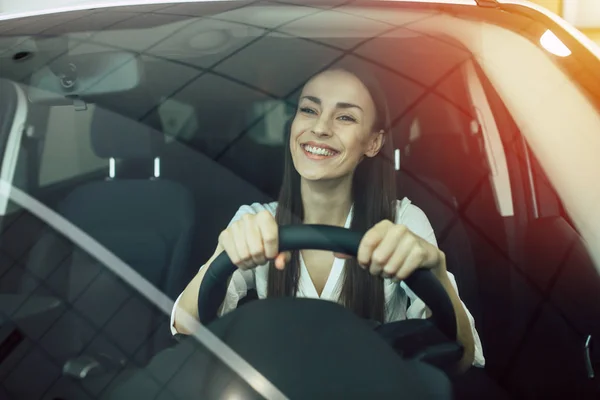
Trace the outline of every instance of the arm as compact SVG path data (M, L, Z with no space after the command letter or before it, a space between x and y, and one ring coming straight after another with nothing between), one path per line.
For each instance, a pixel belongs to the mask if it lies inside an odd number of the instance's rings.
M248 289L254 286L254 274L252 269L259 265L266 264L268 259L275 259L275 265L282 269L285 261L289 258L288 254L278 254L278 228L274 218L275 205L264 206L256 203L250 206L242 206L235 215L227 227L219 236L219 243L214 253L205 265L196 275L187 286L178 299L175 304L172 316L172 333L191 334L182 322L181 316L187 314L192 317L198 319L198 293L207 270L218 255L225 251L238 268L230 278L226 297L220 307L220 314L236 308L239 299L246 295Z
M475 327L474 319L461 301L454 276L447 269L446 258L444 253L438 249L437 242L434 231L425 213L415 205L410 204L403 208L400 204L398 213L400 218L397 219L396 223L405 225L413 232L437 249L440 267L431 269L446 291L452 303L457 319L457 339L463 345L465 352L463 358L459 364L459 370L464 371L472 365L483 366L485 362L480 339ZM407 312L408 318L422 318L427 317L432 313L425 305L407 286L402 283L404 289L411 299L411 306Z
M432 268L432 271L446 291L452 303L457 322L457 340L461 343L464 348L464 353L462 358L457 365L457 372L462 373L469 369L473 364L475 357L475 339L472 330L471 324L464 307L448 275L446 268L446 261L444 252L440 251L440 266L437 268ZM427 310L428 314L431 311Z
M359 262L363 262L373 274L382 274L386 277L401 281L400 284L412 302L406 314L407 318L426 318L430 313L423 301L416 296L402 281L418 268L426 268L431 270L440 282L448 294L453 306L457 320L457 340L463 345L465 352L458 366L459 370L464 371L472 365L483 366L485 362L479 337L475 328L474 320L460 299L458 293L458 289L451 273L447 272L445 254L437 248L437 243L433 229L426 215L417 207L406 201L399 204L395 224L383 221L368 232L361 243L362 255L359 249Z
M480 367L484 367L485 363L481 341L477 332L474 319L460 298L457 285L453 275L449 272L443 273L432 268L432 272L440 282L450 298L456 316L457 324L457 339L463 346L465 351L461 360L457 366L458 372L463 372L472 366ZM427 318L431 316L431 311L419 297L402 281L399 286L408 296L410 300L410 306L407 311L406 317L412 319Z

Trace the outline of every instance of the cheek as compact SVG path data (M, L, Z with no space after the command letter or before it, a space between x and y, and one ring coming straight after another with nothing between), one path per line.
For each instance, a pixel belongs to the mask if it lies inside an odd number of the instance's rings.
M369 143L360 133L356 133L352 135L346 135L343 141L344 146L348 152L352 154L353 158L357 158L361 157L368 151L368 147Z
M290 146L294 146L298 140L309 128L308 124L300 118L295 118L290 128Z
M298 138L301 134L301 130L298 123L294 120L291 125L289 135L290 135L289 142L289 147L292 152L293 152L294 148L296 147Z

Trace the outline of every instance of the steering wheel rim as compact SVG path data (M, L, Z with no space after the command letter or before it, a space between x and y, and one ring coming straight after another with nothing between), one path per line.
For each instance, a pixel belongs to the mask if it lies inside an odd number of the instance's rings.
M356 257L359 245L364 234L340 227L321 225L290 225L279 228L279 251L289 251L306 249L331 251L350 255ZM406 285L430 308L432 314L430 318L435 326L451 341L456 341L457 329L456 316L450 298L441 284L429 269L417 269L405 281ZM226 252L222 252L209 266L201 284L198 295L198 313L200 321L206 325L218 318L218 309L224 300L229 278L237 268L231 261Z

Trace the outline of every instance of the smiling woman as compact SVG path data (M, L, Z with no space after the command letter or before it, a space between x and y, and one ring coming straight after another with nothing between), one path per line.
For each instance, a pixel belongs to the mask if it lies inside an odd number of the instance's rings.
M352 173L363 157L373 158L380 152L384 143L384 132L388 131L389 117L378 118L375 102L365 84L353 73L347 71L340 66L336 69L327 71L316 76L307 83L301 94L298 111L291 126L290 149L294 165L299 174L309 180L330 179L345 176L351 177ZM307 163L304 158L299 156L303 153L313 160L332 160L327 165ZM387 111L387 105L379 100L379 106ZM304 150L301 154L300 149Z
M390 155L392 147L387 102L377 81L367 72L347 63L342 63L309 79L301 92L297 111L292 121L289 134L289 148L285 150L285 162L283 182L277 203L241 207L227 228L220 235L217 250L184 291L176 303L173 313L174 332L186 332L176 316L182 313L198 316L198 293L208 267L223 250L239 268L231 279L221 311L228 312L235 308L239 299L251 289L256 289L259 297L315 297L341 303L361 317L382 323L412 318L424 318L428 316L425 304L401 281L418 268L431 269L449 295L457 315L458 339L466 349L459 368L464 371L472 364L483 367L484 361L480 340L472 317L459 298L453 274L447 272L444 254L438 250L436 240L427 217L407 199L400 201L394 200L395 192L394 170ZM305 250L278 255L278 227L294 223L341 226L367 232L361 243L357 259L341 260L330 252Z

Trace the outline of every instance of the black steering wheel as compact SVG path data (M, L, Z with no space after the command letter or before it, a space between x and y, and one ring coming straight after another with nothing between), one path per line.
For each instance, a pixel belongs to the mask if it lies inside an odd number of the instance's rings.
M279 233L279 251L289 251L307 249L331 251L356 256L363 234L343 228L323 225L292 225L281 227ZM431 319L434 326L452 342L456 341L457 329L455 312L449 297L437 278L429 270L417 269L405 281L409 288L428 306L432 313ZM199 318L204 324L208 324L216 319L218 310L224 299L229 278L237 268L231 261L227 254L223 251L209 266L199 290L198 301L198 310Z

